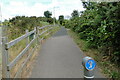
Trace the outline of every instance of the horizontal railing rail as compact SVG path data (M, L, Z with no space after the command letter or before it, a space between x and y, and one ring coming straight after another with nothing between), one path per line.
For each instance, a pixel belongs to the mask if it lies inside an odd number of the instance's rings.
M47 26L39 27L38 25L39 29L44 29L44 28L53 26L55 25L45 25Z
M27 46L27 47L22 50L19 54L12 62L7 65L8 69L8 70L12 70L11 69L20 59L26 52L34 41L36 40L34 38Z
M4 58L2 62L3 64L3 68L4 72L2 73L2 77L5 78L10 78L10 72L11 70L26 53L30 47L34 42L36 42L37 39L38 41L38 42L43 40L45 36L43 36L43 37L39 39L40 35L41 36L52 29L54 29L52 28L56 25L46 25L48 26L39 27L39 26L35 28L33 28L35 29L29 32L27 30L26 34L23 35L9 42L6 42L6 40L5 36L3 36L2 41L2 53ZM31 42L28 43L27 41L27 44L25 48L10 62L9 61L8 57L9 59L8 52L9 48L10 48L18 43L24 39L28 39L29 35L30 36L33 35L34 36L32 40L28 40ZM23 65L22 63L21 66L18 70L15 75L15 78L17 78L20 73L21 73L23 68L26 64L32 55L36 47L36 45L34 48L27 57L24 61ZM40 33L39 29L40 30L42 30L42 29L44 30ZM48 29L45 29L46 28Z
M39 35L40 36L51 29L53 28L50 28L44 31L37 35Z
M11 41L7 43L6 44L7 48L9 48L22 40L27 37L36 32L36 30L32 30L34 31L28 32L28 33L21 36L16 39Z

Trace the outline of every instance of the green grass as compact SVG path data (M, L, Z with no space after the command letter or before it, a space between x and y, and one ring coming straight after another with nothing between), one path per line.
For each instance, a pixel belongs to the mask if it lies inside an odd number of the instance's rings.
M26 38L17 43L16 45L13 46L8 51L9 52L9 61L11 62L12 60L16 58L17 55L26 47L26 41L27 39ZM17 72L17 70L20 66L21 63L22 63L27 57L26 55L28 55L29 53L26 53L25 56L23 56L23 58L20 59L20 61L18 61L17 65L13 67L14 69L11 70L11 73L14 73L11 76L14 77L15 73ZM41 37L44 37L44 39L46 39L49 38L52 34L54 34L55 32L59 30L59 27L56 27L55 28L51 30L51 33L49 35L45 36L45 34L47 34L48 32L44 33L43 35L40 36L40 39ZM33 49L36 44L35 43L39 42L37 41L37 42L35 41L31 46L29 50ZM45 28L44 30L48 29L49 27ZM38 47L40 47L40 44L38 44ZM44 25L48 23L44 23ZM40 31L41 33L42 31ZM8 39L11 40L11 39ZM29 51L29 52L31 52ZM9 37L10 38L10 37ZM37 52L36 52L37 53Z
M11 47L8 51L9 55L9 59L10 63L13 59L15 59L18 54L26 47L26 38L22 40L15 45ZM6 28L7 31L6 32L7 36L5 37L8 37L8 42L10 42L10 41L15 39L23 35L24 33L25 35L25 31L23 30L21 31L23 32L21 32L19 27L11 26ZM24 58L25 60L28 54L28 52L19 60L21 61L17 61L19 62L12 68L15 68L11 70L12 72L10 73L14 73L10 76L14 76L17 71L18 68L19 70L20 65L20 63L21 65L24 60ZM59 29L59 27L54 27L56 28L50 31L52 32L48 35L46 36L44 35L48 33L47 32L41 36L41 37L45 36L45 40L46 39L49 37ZM47 25L51 25L47 22L40 21L39 27L40 26L41 27ZM35 42L31 45L30 50L34 48L36 42ZM2 61L2 59L1 50L0 52L0 65ZM47 28L43 29L45 30L49 28L48 26ZM40 44L37 46L40 47ZM33 30L33 26L31 29ZM1 32L1 28L0 31ZM40 32L42 32L41 30ZM0 35L1 37L1 34Z
M99 52L99 50L90 48L88 48L88 46L86 42L86 41L80 39L80 36L76 33L70 30L68 30L68 33L73 39L80 48L82 51L86 56L90 56L90 57L94 58L97 63L98 67L99 67L101 72L107 77L110 78L114 78L114 80L120 80L120 75L119 77L120 73L119 70L120 72L120 67L117 67L119 66L109 61L106 56L103 56L102 53Z

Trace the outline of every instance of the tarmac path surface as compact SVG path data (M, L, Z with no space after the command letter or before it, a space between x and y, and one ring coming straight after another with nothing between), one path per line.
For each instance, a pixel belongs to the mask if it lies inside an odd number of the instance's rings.
M67 33L66 29L63 26L62 28L44 43L43 43L40 51L38 55L36 60L35 61L33 68L32 73L30 77L31 78L83 78L84 74L84 72L83 74L84 69L82 65L82 60L84 56L85 58L85 55L81 52L79 47L77 46L73 40ZM104 77L100 72L98 68L97 67L95 71L94 75L95 73L95 78L104 78Z

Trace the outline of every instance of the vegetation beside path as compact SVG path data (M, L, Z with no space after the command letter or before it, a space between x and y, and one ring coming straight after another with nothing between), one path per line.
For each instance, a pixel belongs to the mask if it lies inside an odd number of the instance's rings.
M97 63L97 64L101 71L106 77L113 78L116 80L119 80L120 78L119 74L120 75L119 71L120 71L119 67L117 67L117 65L113 63L112 64L109 60L108 62L105 57L104 58L102 54L99 50L95 49L92 49L88 48L88 46L87 42L81 39L80 38L78 34L73 31L69 29L67 29L68 34L69 34L80 48L83 53L85 53L85 55L89 56L93 58L94 58Z
M40 27L48 25L53 25L53 24L46 21L44 20L48 18L43 17L39 17L31 16L33 17L20 16L16 16L9 20L6 20L2 23L7 26L6 29L6 36L8 40L8 42L17 38L21 36L26 33L26 30L28 30L28 32L32 31L35 27L39 26ZM29 77L31 69L33 68L31 67L34 61L34 59L38 52L39 52L41 43L39 42L37 45L36 42L34 42L30 47L29 49L23 57L18 62L12 69L10 72L11 73L10 77L13 78L14 78L17 72L21 67L21 64L24 63L25 59L27 58L31 51L32 53L32 50L34 54L32 56L29 60L29 61L22 70L22 71L19 77L21 78L25 78ZM26 40L27 38L24 39L20 41L20 42L13 46L8 50L9 56L9 60L10 62L14 60L19 54L26 46L27 44L26 45ZM40 37L40 38L44 37L44 39L46 39L56 32L59 28L57 24L54 28L54 29L51 30L51 32L47 32L41 36ZM33 38L32 34L29 38L28 44ZM43 29L45 30L49 28L48 26L47 28ZM44 30L39 30L41 34L41 32ZM44 41L43 39L42 42Z
M94 54L96 61L98 61L100 65L101 64L103 68L103 72L108 74L108 77L112 78L117 80L117 78L120 79L119 75L120 73L119 71L118 73L120 66L120 30L120 2L82 2L85 9L84 11L80 11L80 13L78 10L74 10L71 14L71 18L68 20L63 20L65 21L61 24L63 25L71 30L75 33L74 36L78 36L76 42L77 40L77 44L82 46L82 50L86 52L87 53L86 51L90 51L88 53L88 55L93 55ZM95 50L95 53L93 51Z

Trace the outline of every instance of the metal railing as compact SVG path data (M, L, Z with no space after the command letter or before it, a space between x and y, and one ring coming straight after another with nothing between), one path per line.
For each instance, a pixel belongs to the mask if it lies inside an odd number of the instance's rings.
M23 35L9 42L7 42L7 38L5 36L4 31L5 31L3 28L2 33L3 31L2 35L3 33L2 40L2 78L10 78L11 72L10 74L11 69L15 66L20 59L25 55L27 51L33 43L37 41L37 42L41 42L44 38L46 35L40 38L40 36L41 36L45 33L49 31L55 27L54 25L50 25L46 26L40 27L39 26L35 28L33 28L35 29L29 32L27 31L29 30L26 30L26 34ZM22 40L24 39L25 39L29 40L30 42L28 43L27 41L27 46L19 53L15 59L10 62L9 61L8 50L13 46ZM18 76L21 72L21 71L28 61L32 55L33 53L33 51L31 51L27 58L25 60L23 64L20 65L22 66L18 69L17 73L16 73L14 78L17 78ZM29 39L29 35L30 36L32 35L34 36L32 40L30 41ZM40 30L43 30L41 33ZM48 28L45 30L43 29ZM47 34L48 35L50 32ZM35 46L34 48L36 48Z

